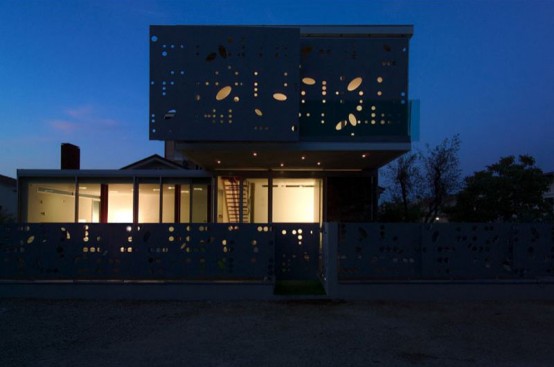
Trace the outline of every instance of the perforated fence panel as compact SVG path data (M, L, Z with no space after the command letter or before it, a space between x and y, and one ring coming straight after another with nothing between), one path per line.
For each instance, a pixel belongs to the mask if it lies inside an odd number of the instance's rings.
M315 280L319 278L320 260L320 225L317 223L303 223L281 224L273 224L273 229L275 233L275 242L276 252L275 256L276 266L276 276L278 280Z
M529 279L550 277L554 276L554 226L546 224L478 224L456 223L426 225L420 224L393 224L349 223L339 225L338 255L339 280L468 280L491 279Z
M273 277L274 246L273 234L254 224L229 225L219 224L147 224L141 225L109 224L31 224L0 227L0 277L4 279L88 279L195 280L250 280L271 281Z

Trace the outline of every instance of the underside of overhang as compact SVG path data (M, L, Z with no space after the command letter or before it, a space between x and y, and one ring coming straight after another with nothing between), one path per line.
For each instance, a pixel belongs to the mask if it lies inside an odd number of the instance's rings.
M276 170L280 169L301 170L371 170L379 168L410 150L411 144L406 142L402 143L247 143L181 143L177 142L175 148L185 157L207 170L226 170L230 169L251 170Z

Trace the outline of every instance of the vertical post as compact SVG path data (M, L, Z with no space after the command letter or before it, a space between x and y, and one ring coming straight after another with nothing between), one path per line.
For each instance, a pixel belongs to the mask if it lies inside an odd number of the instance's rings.
M138 182L136 176L133 176L133 189L132 193L133 199L133 224L137 224L138 222L139 199Z
M239 223L243 223L243 199L244 201L243 194L243 190L244 178L240 177L239 180L239 204L238 202L239 208Z
M325 289L328 297L332 298L336 298L339 296L338 289L338 223L334 222L324 222L323 251L325 270Z
M327 222L328 214L328 178L329 177L325 176L322 181L323 181L323 185L322 206L323 206L322 213L323 218L320 221L324 223Z
M77 223L78 223L79 213L79 185L78 178L79 177L75 176L74 183L74 190L75 194L74 195L75 199L74 212L74 222Z
M268 222L269 224L273 223L273 175L273 171L269 171L268 184Z
M208 211L206 219L208 223L214 223L212 202L213 192L212 193L213 187L213 178L212 181L208 186L207 189L207 198L208 202L207 209Z
M210 221L213 223L217 223L218 221L218 180L217 176L213 177L212 178L212 187L211 194L213 199L208 201L211 206L211 216Z
M189 223L194 223L193 218L193 212L194 200L194 196L193 192L194 190L194 186L191 181L191 183L188 184L189 190L189 203L190 201L189 210Z
M179 184L175 184L175 188L174 207L174 222L177 223L181 223L180 213L181 193L181 185Z
M100 187L100 223L107 223L108 221L108 185L106 184L101 184Z
M159 218L158 223L162 223L163 221L163 184L162 177L159 177Z

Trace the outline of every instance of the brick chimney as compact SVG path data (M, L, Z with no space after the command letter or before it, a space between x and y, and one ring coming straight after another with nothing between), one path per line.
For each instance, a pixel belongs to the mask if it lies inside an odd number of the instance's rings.
M68 143L62 143L61 148L61 170L68 169L80 169L80 149L78 146Z

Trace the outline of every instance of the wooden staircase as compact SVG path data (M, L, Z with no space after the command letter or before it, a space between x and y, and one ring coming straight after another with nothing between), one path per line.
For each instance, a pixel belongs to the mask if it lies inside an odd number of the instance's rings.
M242 194L242 199L241 201L240 188L240 178L227 177L222 179L224 188L225 200L227 209L228 221L231 223L250 223L249 186L247 181L243 181ZM242 221L240 220L241 216L241 207L242 209Z

